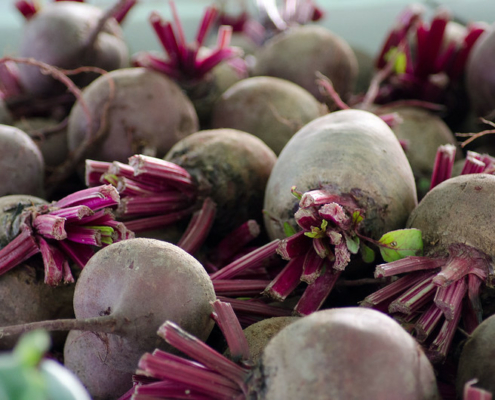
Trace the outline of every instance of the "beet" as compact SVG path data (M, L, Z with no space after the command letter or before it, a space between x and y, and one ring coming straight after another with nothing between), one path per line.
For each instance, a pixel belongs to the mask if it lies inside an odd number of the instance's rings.
M100 19L105 17L103 10L93 5L71 1L62 1L48 4L29 18L24 25L18 52L20 57L32 58L65 69L73 69L83 66L93 66L108 70L122 68L128 65L128 50L123 38L123 33L115 18L109 18L102 29L93 37ZM50 77L42 74L37 67L20 65L20 81L25 90L34 95L49 95L62 92L65 88ZM79 74L73 78L77 86L84 86L96 78L96 74Z
M357 75L357 60L349 45L341 38L323 27L315 25L304 25L290 28L283 32L276 35L265 43L256 54L257 61L254 70L254 76L273 76L294 82L307 90L321 102L323 98L315 81L315 75L317 71L329 78L334 84L336 90L343 99L347 98L353 91Z
M30 137L24 132L17 128L6 125L0 125L0 147L4 153L1 159L0 166L0 196L15 194L26 194L43 197L44 193L44 182L45 164L41 153L39 149Z
M215 128L230 128L248 132L260 138L278 155L290 138L305 124L327 112L326 107L321 104L305 89L287 80L273 77L263 77L259 76L241 80L224 92L214 105L211 126Z
M68 144L70 152L76 149L83 141L88 139L88 128L95 136L99 130L104 130L103 138L86 153L86 157L103 161L117 161L126 162L127 158L137 153L141 153L162 158L177 141L198 130L198 118L191 102L183 93L177 84L165 75L143 68L129 68L113 71L95 80L83 91L83 97L89 107L91 122L90 124L81 104L77 101L70 113L68 124ZM113 84L116 92L110 90Z

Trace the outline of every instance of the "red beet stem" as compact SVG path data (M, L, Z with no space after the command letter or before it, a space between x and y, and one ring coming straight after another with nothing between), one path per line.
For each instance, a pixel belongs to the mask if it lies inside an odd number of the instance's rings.
M306 255L304 259L303 266L303 270L301 275L300 280L309 284L313 284L321 274L324 267L325 262L325 258L320 256L317 251L309 251ZM312 242L316 244L317 239Z
M32 232L30 228L24 225L21 229L20 233L10 242L0 250L0 275L5 273L14 267L18 265L40 251Z
M481 388L473 387L478 381L477 379L473 379L469 381L464 385L463 394L463 400L492 400L492 393L489 392Z
M244 363L249 362L250 357L249 346L241 326L230 304L217 300L212 303L213 309L213 318L221 330L227 342L233 362L242 362Z
M50 211L47 215L52 216L63 218L69 223L79 221L84 218L91 216L96 213L88 207L84 205L78 205L80 206L69 207ZM39 216L35 218L35 222L39 217Z
M452 173L453 166L455 158L456 149L454 145L449 144L443 145L438 148L433 168L431 182L430 186L430 190L442 182L450 178Z
M189 199L185 197L182 193L176 191L172 191L169 193L161 193L149 196L131 196L122 198L116 210L116 214L121 217L131 217L164 214L189 207L190 205Z
M195 360L201 363L231 380L237 384L243 393L247 394L247 388L245 382L249 372L246 369L239 366L211 348L201 341L188 333L171 321L166 321L158 330L158 335L165 339L171 345Z
M253 268L259 266L264 261L268 259L274 255L279 244L280 240L277 239L257 249L234 261L220 270L211 275L210 276L212 280L217 279L228 279L233 277L248 268Z
M301 231L293 235L288 238L283 239L279 242L279 246L277 248L277 252L284 260L289 260L302 254L306 252L311 246L311 240L305 235L305 231Z
M390 304L389 309L390 313L398 312L403 313L408 315L419 309L433 299L437 287L432 283L433 277L430 277L423 280L408 290Z
M436 306L436 304L432 304L428 309L428 310L423 313L414 326L414 329L416 333L416 338L420 343L424 342L428 338L440 321L444 315L441 309Z
M27 20L31 18L32 16L38 12L38 10L34 1L22 0L18 0L15 2L15 6L18 10L25 18Z
M484 281L474 274L468 274L468 297L469 303L475 315L478 324L482 322L482 307L479 295L480 295L480 288Z
M67 237L67 233L65 229L65 223L66 219L55 215L46 214L42 215L35 216L32 226L35 234L41 235L49 239L63 240Z
M113 16L117 21L120 24L122 24L125 18L128 14L131 9L136 5L137 1L138 0L127 0L119 9L118 11L113 14Z
M101 185L103 186L93 187L81 190L67 196L58 201L53 204L54 207L64 208L79 205L85 205L94 210L98 210L102 208L115 206L119 203L120 197L116 189L110 185Z
M195 254L199 249L206 239L215 221L216 209L217 207L215 202L211 198L207 197L204 201L201 210L194 213L184 233L177 244L177 246L190 254Z
M465 175L469 174L480 173L484 171L486 167L485 163L481 160L479 159L480 155L474 152L468 150L463 168L461 172L461 175Z
M438 268L442 266L446 263L446 259L415 256L409 256L402 259L388 263L378 265L375 270L374 277L379 278L387 277L409 272L423 270L428 270Z
M101 183L100 179L103 175L107 173L112 163L108 162L92 160L87 158L85 161L85 183L87 187L92 187L99 186Z
M462 306L462 301L467 291L467 285L466 278L457 281L446 287L438 287L434 300L434 302L437 306L444 313L445 317L449 321L453 319L457 309Z
M69 257L82 269L86 265L89 260L95 253L92 247L82 244L70 241L64 240L57 243L57 244L65 254Z
M254 220L248 220L225 237L215 248L210 255L212 262L221 266L245 246L260 234L260 225Z
M16 63L12 61L8 61L0 64L0 89L2 93L4 98L13 97L21 95L23 91L19 78L19 71L18 67Z
M260 301L256 300L242 300L230 298L222 296L217 296L218 299L224 302L230 303L236 313L246 314L250 315L261 316L267 318L272 317L291 316L293 311L279 307L271 306Z
M311 284L306 288L294 309L297 314L303 316L308 315L318 310L326 299L330 293L341 274L341 272L327 266L321 275Z
M218 16L219 12L217 8L212 6L208 6L210 7L206 7L198 29L196 36L196 42L200 47L204 41L214 24L214 23Z
M216 279L212 281L215 292L218 296L237 297L255 296L263 292L270 282L270 280L254 279L227 279L223 280L219 279Z
M161 229L165 227L181 220L186 217L191 215L195 210L197 206L193 206L182 210L178 211L164 215L160 215L151 217L140 218L125 222L126 227L131 231L136 233L141 232L157 229Z
M64 283L74 283L74 279L70 270L67 259L63 253L54 246L51 245L41 237L38 240L44 266L44 283L52 286L56 286L63 282Z
M290 260L282 270L269 284L266 288L263 293L278 301L284 301L291 292L300 284L303 271L303 267L306 255L302 254Z
M375 292L369 295L365 298L361 304L361 306L369 307L373 307L383 302L392 298L408 289L412 286L414 286L429 277L433 277L435 273L430 271L427 272L421 271L419 272L414 272L406 275L389 284Z

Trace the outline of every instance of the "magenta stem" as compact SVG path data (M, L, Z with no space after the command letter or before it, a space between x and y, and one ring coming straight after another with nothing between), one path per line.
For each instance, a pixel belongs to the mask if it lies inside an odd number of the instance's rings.
M234 312L230 303L221 302L220 300L217 300L212 303L213 309L213 318L221 330L227 342L231 357L234 362L248 362L250 358L249 346L246 337L240 324Z
M103 185L81 190L69 195L54 203L54 207L64 208L67 207L81 205L85 205L93 210L97 210L102 208L115 206L119 203L120 197L116 189L111 185Z
M299 232L287 238L281 240L277 249L277 253L285 260L289 260L302 254L306 252L310 248L312 244L310 239L305 236L305 231L299 231Z
M486 166L485 163L478 158L480 155L474 152L470 151L468 151L466 157L464 165L460 175L465 175L469 174L480 173L484 171Z
M121 197L132 196L153 196L162 193L170 191L176 191L178 190L170 186L170 190L164 187L158 187L147 183L139 182L135 180L121 176L116 178L116 182L112 183L117 189ZM108 174L103 177L108 180L109 174ZM111 174L110 177L114 177Z
M268 285L270 284L271 280L253 279L227 279L223 280L219 279L216 279L212 281L215 292L218 296L236 297L255 296L263 292Z
M438 288L435 296L434 301L438 308L442 310L447 320L451 320L453 319L457 309L462 306L462 301L467 291L467 285L466 278L457 281L446 287L440 287Z
M402 259L388 263L378 265L375 270L374 277L377 278L387 277L420 270L428 270L438 268L444 265L447 260L441 258L433 259L428 257L414 256L409 256Z
M442 182L450 178L452 174L452 171L455 159L456 148L454 145L449 144L443 145L438 148L433 168L431 182L430 186L430 190Z
M468 298L470 306L475 314L476 318L478 324L482 322L482 307L480 299L480 293L481 285L485 282L474 274L468 274Z
M257 249L234 261L210 276L212 280L219 279L227 279L232 278L248 268L253 268L259 266L264 261L268 259L274 255L279 244L280 240L277 239Z
M421 343L425 341L433 331L443 317L443 311L437 307L436 304L432 304L421 316L416 323L414 327L416 334L416 339Z
M242 300L229 298L222 296L216 296L219 300L230 303L236 313L240 313L265 317L274 317L291 316L293 311L279 307L271 306L256 300Z
M87 187L93 187L101 185L101 181L100 180L103 175L107 173L112 163L108 162L91 160L86 158L85 165L85 183Z
M226 377L236 383L243 392L247 394L247 388L245 382L249 372L246 369L239 366L211 348L201 341L188 333L171 321L166 321L158 330L158 335L165 339L171 345L184 353L188 356Z
M477 383L477 379L473 379L465 383L463 390L463 400L492 400L492 393L481 388L479 388L472 386Z
M341 274L341 271L337 271L327 265L325 271L311 284L306 288L294 309L295 313L301 316L308 315L320 309L321 306L330 293Z
M26 19L27 20L31 18L38 11L33 1L23 0L18 0L15 2L15 6L18 10Z
M1 90L5 97L13 97L21 95L23 93L23 89L20 83L19 76L19 71L18 67L16 63L12 61L7 61L0 64L0 86Z
M134 7L137 2L137 0L127 0L123 6L119 8L117 12L113 14L113 16L117 21L120 24L122 24L125 18L128 14L130 10Z
M213 250L209 257L213 263L222 266L240 250L260 234L260 225L254 220L248 220L225 237Z
M282 270L269 284L264 291L264 294L278 301L284 301L287 297L301 282L301 274L302 276L304 261L307 256L303 254L290 260ZM308 253L314 253L311 248Z
M131 196L123 198L117 208L116 214L121 217L131 217L164 214L189 207L190 203L189 199L179 192L175 191L176 192L171 191L170 193L165 193L146 196Z
M369 307L373 307L383 302L392 298L408 289L412 286L416 285L420 282L429 277L433 277L434 273L432 272L414 272L406 275L400 278L366 297L361 304L361 306Z
M67 238L67 233L65 229L65 223L66 219L55 215L45 214L36 216L32 224L35 234L41 235L49 239L62 240Z
M190 254L195 254L199 249L206 239L215 221L216 210L217 206L215 202L211 198L207 197L204 201L201 210L194 213L190 222L183 235L177 244L177 246Z
M32 232L29 228L25 227L13 240L0 250L0 275L7 272L40 251Z
M80 206L69 207L50 211L49 214L46 215L65 219L67 223L70 223L82 220L83 218L91 216L95 214L93 210L88 207L84 205L78 205ZM36 221L40 216L39 216L35 218L35 223Z
M196 42L198 45L202 45L209 32L213 25L218 15L218 8L211 6L206 7L202 18L200 24L196 37Z
M316 251L308 251L304 259L303 266L303 270L301 275L300 280L309 284L313 284L321 274L325 263L324 264L325 259L320 256ZM319 239L315 239L314 242L315 242Z
M71 272L65 255L59 250L40 237L39 236L38 240L44 266L44 283L52 286L56 286L63 282L65 284L74 282L75 281Z
M432 300L437 288L432 282L433 278L430 276L408 290L390 304L389 309L390 313L398 312L403 313L408 315L417 310Z
M211 396L203 394L201 392L190 389L189 385L175 382L161 381L138 385L134 387L126 397L122 396L117 400L141 400L164 399L176 399L199 400L213 400L215 399Z
M150 217L136 219L125 222L126 227L131 231L137 233L157 229L161 229L174 223L179 221L193 213L195 209L195 206L182 210L168 214Z
M82 270L89 260L95 253L92 247L82 244L65 240L64 240L57 243L64 253L78 265Z

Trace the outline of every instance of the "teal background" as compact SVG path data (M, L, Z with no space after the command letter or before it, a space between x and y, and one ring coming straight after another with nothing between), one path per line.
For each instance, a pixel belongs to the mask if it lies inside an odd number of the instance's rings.
M397 15L411 1L403 0L316 0L317 4L327 12L326 17L322 24L344 38L353 46L374 54ZM123 25L126 38L133 53L139 50L161 50L159 45L148 22L148 16L152 10L156 10L163 18L170 19L171 15L167 0L142 0L131 12ZM466 21L485 21L489 23L495 22L495 0L440 0L438 1L417 1L426 5L445 4L452 11L455 16ZM13 6L14 0L0 0L0 48L3 55L15 55L18 41L23 22L23 18ZM175 0L188 38L193 38L204 7L215 2L212 0ZM100 5L105 8L110 6L115 1L105 0L87 0L88 3ZM47 4L52 0L39 0L43 4ZM229 1L233 4L238 4L233 0Z

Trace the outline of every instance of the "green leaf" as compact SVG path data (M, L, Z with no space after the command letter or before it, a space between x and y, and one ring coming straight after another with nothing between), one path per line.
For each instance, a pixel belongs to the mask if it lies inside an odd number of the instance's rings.
M360 248L362 259L365 263L373 263L375 259L375 252L368 246L363 242L360 243Z
M302 193L297 191L296 188L296 186L292 186L291 189L291 194L297 198L299 200L303 199L302 198Z
M284 222L283 227L285 236L288 237L289 237L295 234L296 232L295 228L290 225L289 222Z
M50 346L50 336L46 331L40 330L34 330L36 331L29 332L21 336L13 351L14 356L19 360L20 364L27 367L36 366L40 361Z
M400 50L399 52L397 47L393 47L385 54L384 59L388 62L393 59L395 59L393 67L394 72L397 74L404 74L406 70L407 64L407 58L405 52L401 51Z
M353 238L349 235L345 235L346 245L349 252L353 254L357 254L359 250L360 239L356 234Z
M423 253L423 247L422 234L420 230L412 228L413 229L404 229L392 231L385 234L381 237L377 244L378 244L382 257L386 262L390 262L398 260L408 256L421 256Z
M353 212L352 217L353 226L359 224L362 220L363 222L364 218L361 213L362 212L358 210L358 211Z

